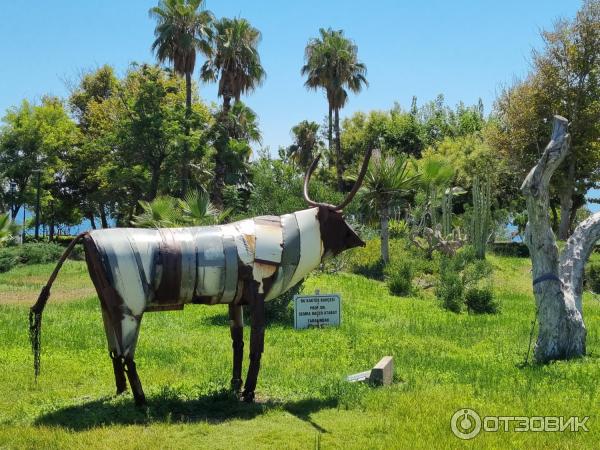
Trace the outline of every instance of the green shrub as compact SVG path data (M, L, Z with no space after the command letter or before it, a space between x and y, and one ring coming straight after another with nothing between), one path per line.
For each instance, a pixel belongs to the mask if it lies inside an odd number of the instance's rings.
M387 282L388 289L392 295L403 296L407 296L412 293L413 289L412 288L413 270L410 261L402 261L402 262L391 265L386 268Z
M15 247L10 247L8 248L4 248L0 249L0 273L6 272L8 271L18 264L19 260L18 254L15 250Z
M20 262L26 264L35 264L55 262L59 259L65 250L64 246L54 243L46 243L40 242L38 243L26 243L19 247L20 249Z
M389 234L391 238L402 238L408 236L410 229L406 221L402 220L397 220L391 219L388 224Z
M371 279L382 281L384 280L384 273L385 265L382 259L378 259L377 261L369 262L368 263L355 265L352 270L356 274L364 276Z
M460 313L464 302L463 293L464 295L464 289L463 282L459 273L450 268L449 268L442 271L439 282L435 289L435 295L441 302L443 308L456 313Z
M471 245L461 248L453 257L442 256L440 259L439 278L435 291L436 296L440 301L443 308L456 313L460 312L465 304L469 312L482 313L494 313L498 311L498 305L494 302L491 284L492 268L490 263L485 260L477 259L475 250Z
M596 262L589 262L586 268L585 275L585 283L588 289L595 293L600 293L600 263Z
M479 287L468 288L465 294L465 303L469 312L477 314L494 314L498 312L499 308L497 302L495 301L492 289L488 287L478 288Z
M266 320L270 323L277 322L287 324L293 323L293 306L292 302L295 295L300 293L303 288L304 281L300 282L278 297L266 303L265 312Z

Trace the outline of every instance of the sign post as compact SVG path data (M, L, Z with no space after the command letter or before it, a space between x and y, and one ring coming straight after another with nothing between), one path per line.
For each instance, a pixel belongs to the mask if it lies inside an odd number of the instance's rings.
M299 329L329 326L339 326L341 321L341 298L339 294L319 294L318 290L316 295L294 295L294 328Z

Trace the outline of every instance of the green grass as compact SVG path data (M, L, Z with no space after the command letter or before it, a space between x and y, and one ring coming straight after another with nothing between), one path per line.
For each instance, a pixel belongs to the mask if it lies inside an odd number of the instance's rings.
M528 260L490 256L495 269L495 289L501 305L501 314L490 316L446 313L429 292L414 298L392 297L383 283L348 273L312 276L305 282L305 291L340 292L344 311L340 329L294 331L289 324L275 323L267 328L265 352L257 391L259 403L252 405L241 404L227 392L231 363L231 347L225 307L190 306L179 312L149 313L144 317L137 355L138 370L149 401L147 409L135 409L130 393L114 397L112 368L107 353L99 306L82 262L68 262L55 287L44 315L42 336L42 374L35 383L27 334L27 311L52 269L51 265L20 267L0 276L0 328L0 448L314 448L317 441L321 448L596 448L600 433L598 405L600 303L589 297L585 297L585 317L588 330L588 356L575 361L523 366L534 311ZM587 433L484 433L471 441L461 441L451 434L449 421L456 409L470 407L483 415L538 416L542 415L589 416ZM384 355L394 355L395 382L391 387L377 388L344 382L346 375L369 369ZM61 294L81 290L88 292L76 301L59 301ZM23 301L9 301L16 292Z

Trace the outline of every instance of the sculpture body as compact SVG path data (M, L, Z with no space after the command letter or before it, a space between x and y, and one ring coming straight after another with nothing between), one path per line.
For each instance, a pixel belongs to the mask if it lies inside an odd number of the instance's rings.
M320 158L314 160L305 178L304 197L311 208L280 216L262 216L221 226L153 229L114 228L82 233L73 240L61 258L30 312L30 336L34 357L35 374L39 373L40 339L42 313L50 294L50 288L66 258L78 241L83 241L88 269L98 294L118 393L125 391L127 377L137 404L145 404L145 398L134 360L142 317L145 312L181 309L187 304L228 304L233 352L232 388L238 392L243 384L241 376L244 343L242 305L247 305L251 315L250 362L242 396L245 401L253 401L264 344L265 322L264 303L285 292L304 278L326 257L336 255L342 251L365 244L345 221L341 212L357 192L367 169L371 151L368 151L354 187L339 206L313 202L308 196L308 182Z
M189 303L241 305L249 301L243 296L245 284L256 283L257 293L269 301L295 285L319 264L323 255L323 244L321 239L317 207L281 216L264 216L220 226L155 229L117 228L91 231L84 239L87 259L91 275L99 292L112 291L106 308L115 310L117 316L106 325L117 328L117 341L112 350L125 357L134 353L143 312L178 309Z

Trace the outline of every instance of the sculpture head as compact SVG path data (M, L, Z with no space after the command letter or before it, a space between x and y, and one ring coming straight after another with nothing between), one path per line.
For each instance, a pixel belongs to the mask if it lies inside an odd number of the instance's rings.
M303 194L306 201L310 206L319 208L318 217L320 225L320 232L324 249L323 258L334 256L345 250L366 245L343 217L343 208L351 202L361 185L368 168L368 164L372 151L370 148L366 154L360 172L352 189L343 201L338 205L316 202L310 199L308 195L308 185L312 174L317 166L321 156L320 154L314 159L305 176Z

